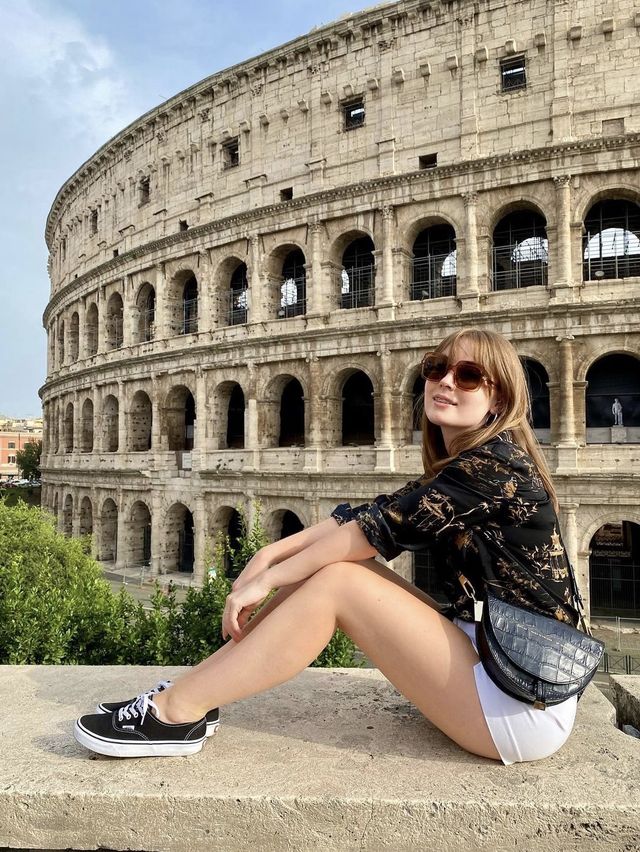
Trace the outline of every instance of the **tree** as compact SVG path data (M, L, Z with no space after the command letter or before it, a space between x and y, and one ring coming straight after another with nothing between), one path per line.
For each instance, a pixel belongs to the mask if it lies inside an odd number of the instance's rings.
M16 458L17 465L21 472L23 477L30 480L41 478L40 464L42 447L42 440L27 442L22 450L17 451Z

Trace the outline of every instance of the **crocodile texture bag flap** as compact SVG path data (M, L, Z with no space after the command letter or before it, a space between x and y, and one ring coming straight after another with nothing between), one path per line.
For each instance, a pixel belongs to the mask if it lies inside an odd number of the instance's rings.
M539 709L560 703L574 695L580 696L596 672L604 650L604 643L561 621L505 602L488 593L485 597L481 619L476 625L476 637L480 659L488 675L498 687L516 699L530 703Z

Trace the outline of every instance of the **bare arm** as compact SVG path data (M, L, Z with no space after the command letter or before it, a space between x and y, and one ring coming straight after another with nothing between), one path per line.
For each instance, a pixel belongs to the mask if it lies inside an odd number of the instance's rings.
M271 588L277 588L306 579L327 564L340 561L355 561L369 558L377 554L376 549L367 540L355 520L339 526L333 518L329 519L334 528L286 559L272 566L267 572Z
M304 550L327 535L339 529L339 524L331 517L330 517L293 535L267 545L260 551L271 565L275 565L295 555Z

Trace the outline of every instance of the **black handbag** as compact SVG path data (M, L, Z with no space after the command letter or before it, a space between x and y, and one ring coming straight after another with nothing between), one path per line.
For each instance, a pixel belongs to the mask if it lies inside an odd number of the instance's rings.
M473 599L476 625L476 642L480 659L489 677L502 690L516 699L532 704L535 709L542 709L562 702L576 694L579 699L596 672L604 651L604 644L592 636L583 618L583 602L577 586L572 566L567 559L574 602L584 628L583 632L564 622L501 600L485 588L484 599L478 602L472 584L459 572L458 578L466 594Z

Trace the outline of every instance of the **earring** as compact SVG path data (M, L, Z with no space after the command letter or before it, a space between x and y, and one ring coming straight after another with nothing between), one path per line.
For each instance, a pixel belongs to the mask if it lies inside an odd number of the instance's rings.
M486 428L494 424L498 418L498 412L494 412L493 415L489 415L491 419L488 419L486 423L485 424Z

